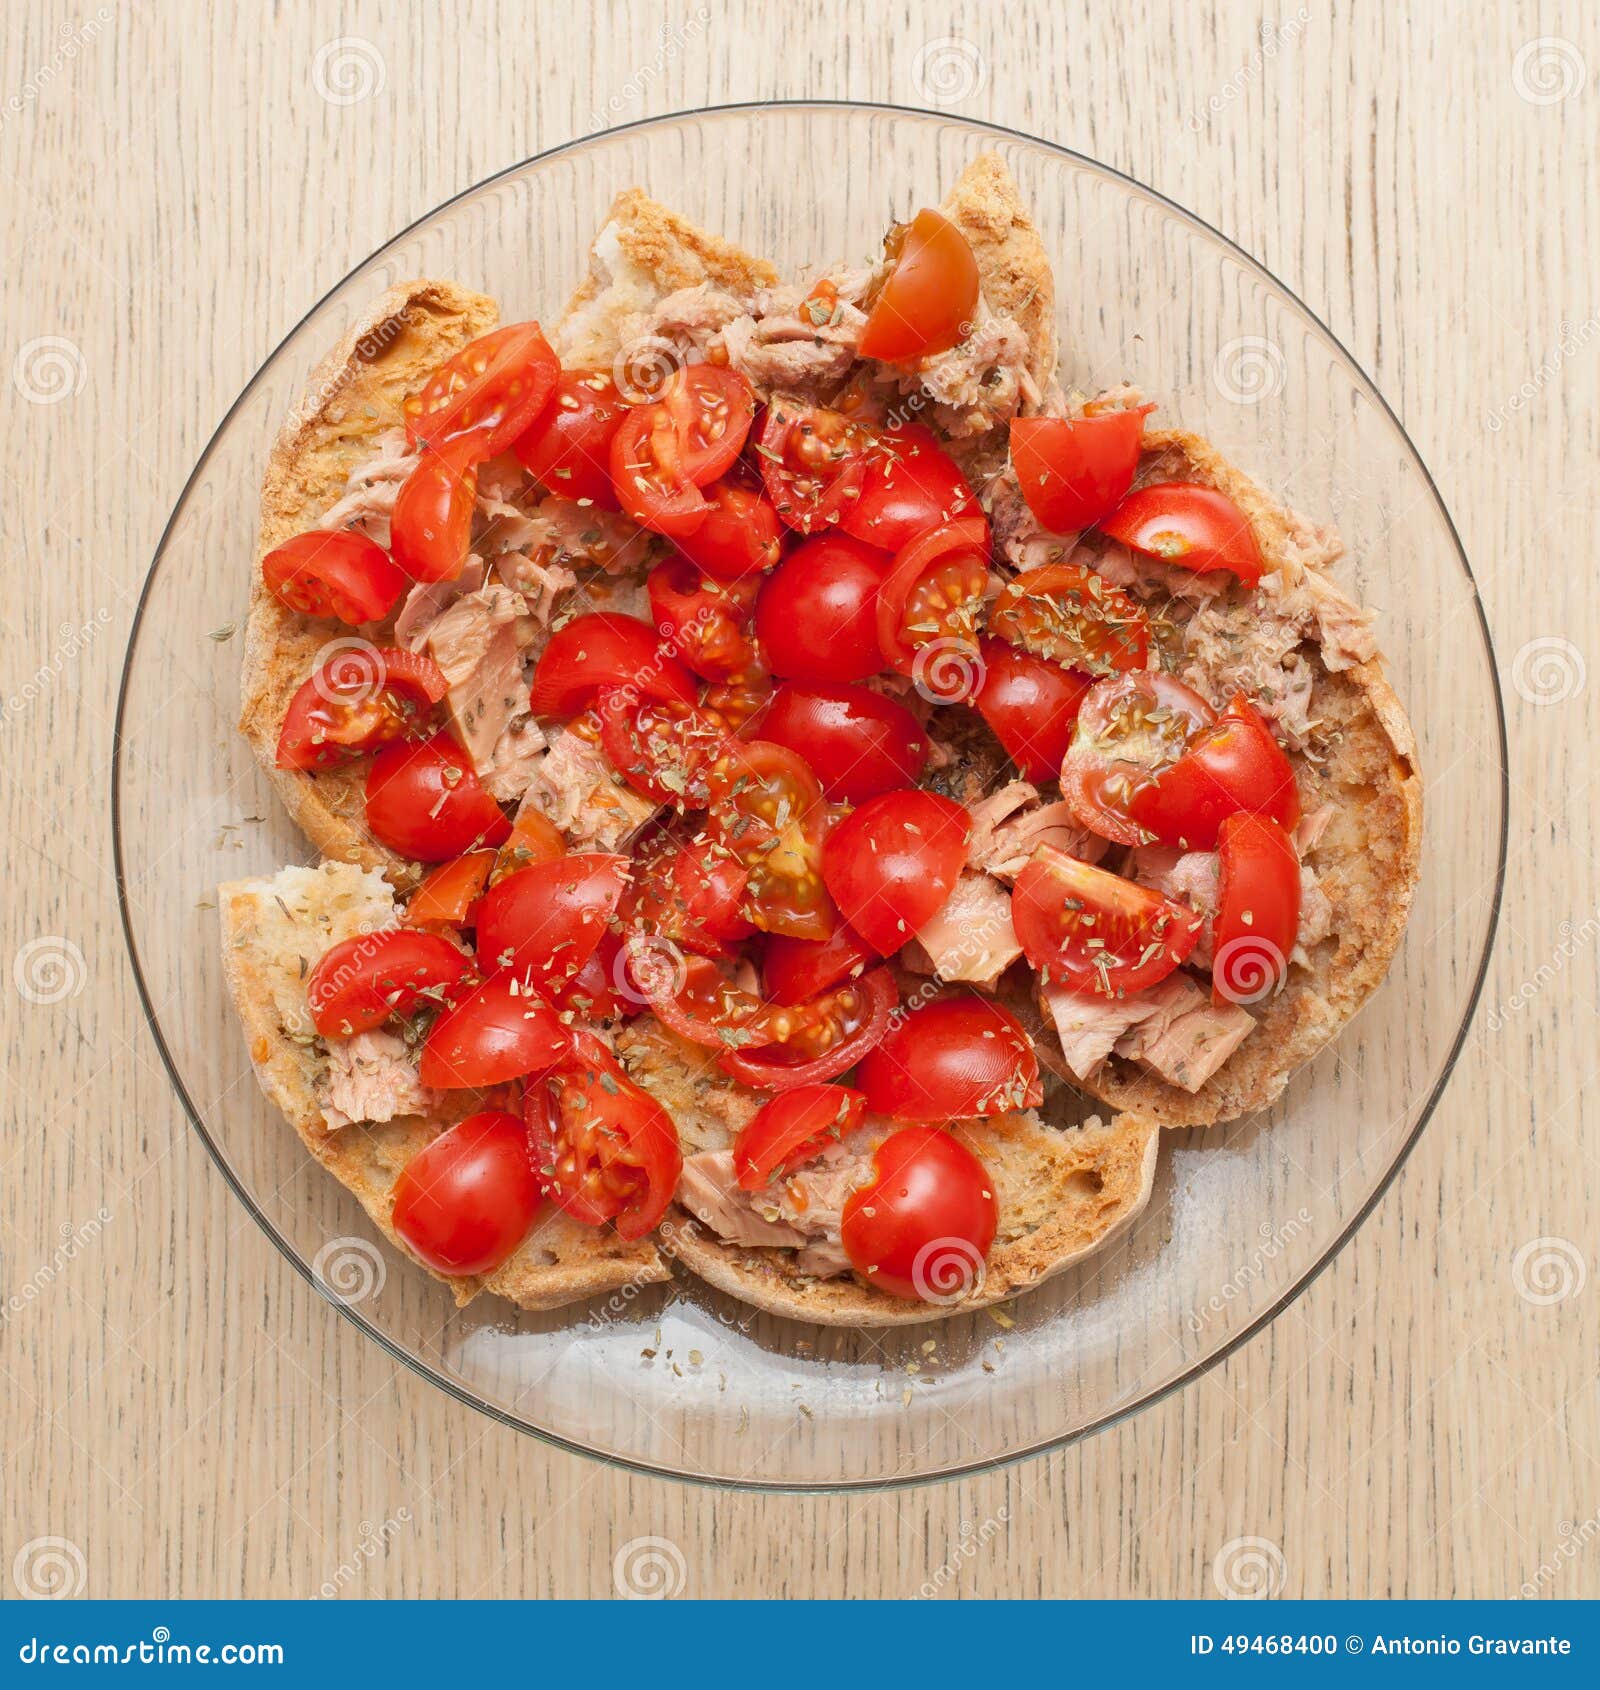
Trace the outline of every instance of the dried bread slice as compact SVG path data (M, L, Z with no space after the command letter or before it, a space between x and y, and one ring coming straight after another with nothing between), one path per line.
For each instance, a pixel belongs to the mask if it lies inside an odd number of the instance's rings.
M392 891L380 873L331 860L316 868L289 867L270 877L228 883L219 889L225 974L249 1044L249 1056L264 1093L290 1120L310 1155L352 1192L391 1244L410 1254L391 1222L396 1183L405 1164L444 1130L479 1104L475 1094L446 1095L437 1116L404 1115L383 1123L360 1122L328 1130L318 1089L328 1055L311 1022L304 983L309 969L333 943L393 923L397 916ZM481 1277L441 1277L462 1305L483 1289L530 1309L549 1309L610 1290L667 1279L669 1265L652 1241L628 1245L611 1230L583 1226L546 1206L519 1250L494 1273Z
M1131 1113L1068 1128L1050 1127L1031 1110L960 1124L955 1133L978 1156L994 1181L1000 1214L999 1231L982 1274L959 1301L938 1304L909 1302L875 1289L858 1277L817 1278L800 1271L795 1250L728 1244L684 1208L673 1208L660 1234L668 1251L710 1284L765 1311L818 1324L863 1327L914 1324L971 1312L1025 1291L1114 1241L1146 1207L1153 1187L1160 1132L1154 1119ZM618 1038L618 1050L632 1077L675 1117L686 1153L726 1148L762 1099L723 1075L696 1049L646 1015L629 1024Z
M1149 1115L1169 1127L1211 1124L1266 1108L1282 1093L1292 1074L1332 1039L1380 984L1400 943L1419 875L1422 833L1422 786L1412 728L1378 657L1331 669L1314 638L1302 647L1312 667L1317 758L1293 755L1305 813L1332 803L1334 819L1306 856L1333 908L1329 937L1315 947L1310 970L1291 969L1281 993L1249 1008L1258 1025L1212 1077L1194 1093L1170 1084L1136 1063L1112 1055L1084 1084L1110 1106ZM1248 514L1269 569L1278 571L1288 592L1304 585L1345 602L1322 568L1340 549L1336 538L1284 506L1199 436L1180 430L1149 430L1139 481L1192 480L1225 492ZM1241 641L1255 612L1248 595L1235 594L1225 614L1236 618Z

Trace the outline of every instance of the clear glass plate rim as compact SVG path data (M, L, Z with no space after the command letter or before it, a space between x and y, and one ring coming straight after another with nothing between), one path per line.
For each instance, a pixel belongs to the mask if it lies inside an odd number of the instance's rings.
M725 103L652 116L559 143L472 183L399 230L329 288L281 338L223 415L187 478L165 525L136 604L119 683L114 723L110 799L114 873L121 926L145 1021L189 1122L231 1190L282 1255L329 1304L394 1359L463 1404L521 1433L573 1454L651 1477L664 1477L715 1488L798 1494L897 1489L958 1479L1009 1466L1092 1437L1192 1384L1261 1332L1307 1290L1339 1255L1388 1191L1431 1119L1455 1068L1477 1009L1498 932L1509 840L1509 754L1504 700L1485 608L1456 526L1429 469L1405 427L1367 372L1333 331L1298 295L1239 245L1201 217L1125 172L1061 144L988 120L889 102L796 99ZM1035 146L1123 184L1223 245L1237 262L1267 283L1332 345L1391 426L1420 472L1471 591L1478 630L1489 663L1497 737L1500 815L1494 883L1481 955L1452 1046L1413 1127L1366 1201L1310 1268L1240 1332L1166 1383L1076 1429L1005 1454L947 1468L938 1473L816 1483L758 1479L726 1480L598 1450L534 1425L478 1396L413 1353L319 1284L310 1265L272 1223L234 1172L190 1095L163 1035L139 955L126 882L121 815L124 730L134 659L155 579L181 513L233 419L288 346L336 293L420 228L475 194L543 162L621 134L702 119L770 111L878 112L959 126Z

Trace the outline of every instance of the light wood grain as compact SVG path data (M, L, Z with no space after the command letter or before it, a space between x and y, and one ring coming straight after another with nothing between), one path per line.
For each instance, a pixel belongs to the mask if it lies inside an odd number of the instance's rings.
M90 1595L312 1595L384 1520L399 1528L345 1588L357 1595L611 1595L617 1546L650 1534L682 1547L686 1595L909 1595L953 1559L959 1595L1209 1595L1221 1547L1245 1535L1279 1546L1288 1595L1600 1595L1600 1545L1563 1555L1600 1507L1600 1107L1593 1099L1600 964L1593 780L1600 677L1560 704L1533 704L1507 685L1514 795L1510 883L1485 1005L1510 1005L1575 929L1581 937L1525 1002L1475 1029L1445 1101L1402 1175L1350 1247L1288 1314L1198 1384L1079 1448L978 1479L898 1493L803 1499L730 1494L634 1477L554 1452L471 1413L391 1362L311 1293L240 1208L185 1123L139 1013L116 918L107 805L115 690L133 605L166 514L214 425L266 353L318 296L390 234L468 183L592 125L718 101L823 94L920 104L912 66L926 41L960 36L982 54L983 82L958 108L1064 142L1149 182L1235 237L1315 307L1387 393L1439 481L1476 568L1507 680L1526 642L1559 636L1588 669L1600 664L1594 585L1600 409L1599 18L1583 5L1306 6L1304 26L1260 56L1256 6L726 4L640 88L635 73L696 7L550 4L400 9L365 3L182 9L19 0L8 10L0 98L4 202L0 533L6 561L0 775L9 887L0 912L0 962L45 935L68 942L64 996L39 1004L4 986L5 1145L0 1251L4 1568L30 1540L58 1535L81 1549ZM1547 1306L1517 1295L1512 1258L1536 1237L1568 1239L1585 1260L1586 1288ZM318 48L340 36L370 44L383 86L354 104L329 103L313 85ZM1559 100L1519 50L1539 36L1579 90ZM58 367L70 390L54 404L35 399ZM1582 344L1542 376L1566 329Z

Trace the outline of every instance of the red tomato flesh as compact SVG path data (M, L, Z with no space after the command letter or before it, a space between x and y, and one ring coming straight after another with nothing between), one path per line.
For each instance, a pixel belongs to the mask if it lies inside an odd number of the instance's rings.
M867 544L896 553L919 536L960 517L978 513L977 501L962 471L944 450L934 432L924 424L914 423L877 433L867 456L860 495L841 510L839 527Z
M1017 417L1011 423L1009 441L1013 468L1030 511L1045 529L1058 534L1074 534L1100 521L1127 493L1138 464L1145 415L1153 406L1069 418Z
M627 688L635 699L678 700L692 705L698 696L693 678L673 656L660 648L655 629L637 618L609 612L596 612L578 616L555 631L538 657L531 692L531 708L536 715L567 721L591 705L600 689L607 687Z
M994 1115L1039 1105L1043 1096L1038 1062L1031 1039L1016 1018L997 1004L970 992L944 994L893 1019L885 1036L861 1064L858 1082L871 1111L905 1121L937 1122Z
M1248 516L1235 502L1216 490L1193 483L1169 482L1145 486L1129 494L1100 524L1104 533L1140 553L1197 573L1229 570L1249 586L1259 582L1263 569L1263 559Z
M629 880L630 864L625 856L596 853L575 853L523 868L496 883L480 901L477 920L477 945L480 962L486 971L510 970L527 986L540 991L562 985L576 974L596 949L620 903Z
M477 465L482 456L477 435L465 435L424 447L421 463L407 476L396 496L391 517L391 552L394 563L417 581L454 580L460 573L468 553L477 485Z
M1030 654L1098 676L1143 669L1148 660L1150 633L1148 616L1139 603L1086 566L1060 562L1028 571L1007 583L989 612L989 630Z
M823 878L841 913L860 936L883 956L892 955L944 906L964 864L971 823L967 811L955 801L917 788L872 798L842 821L828 837L823 854Z
M540 1198L526 1128L514 1115L501 1111L486 1111L468 1117L439 1136L407 1163L396 1182L392 1224L404 1243L425 1265L442 1274L465 1276L491 1273L515 1253L530 1229Z
M552 393L559 371L559 363L535 321L504 326L467 344L436 371L419 395L407 399L404 406L408 443L438 445L454 437L471 439L479 462L508 449L537 417Z
M515 443L517 460L551 493L608 509L618 508L610 473L610 444L629 408L607 370L579 369L561 372L545 409Z
M348 1037L408 1014L420 1004L443 1003L471 970L470 958L443 936L397 927L353 936L335 944L321 957L306 979L307 997L314 1025L326 1037Z
M354 529L317 530L298 535L268 553L261 564L266 587L289 609L311 617L336 619L351 626L386 618L407 589L408 579L382 548L364 534Z
M822 534L795 548L764 583L756 608L755 627L768 667L779 676L826 682L856 682L874 675L884 664L878 641L877 598L891 562L889 555L842 534Z
M980 641L981 679L973 701L1026 781L1041 785L1059 778L1061 767L1072 738L1081 702L1092 684L1090 678L995 639Z
M511 974L497 974L458 996L438 1017L424 1039L420 1068L422 1085L436 1089L480 1088L549 1070L570 1048L569 1032L555 1011Z
M1297 939L1302 895L1301 867L1293 838L1283 824L1269 816L1241 812L1227 816L1220 825L1218 847L1220 860L1218 910L1214 925L1213 1002L1251 1006L1275 994L1283 986Z
M796 1087L769 1100L737 1135L732 1152L737 1182L745 1190L759 1190L773 1183L777 1178L810 1161L859 1127L867 1103L861 1092L837 1085L819 1084Z
M365 791L365 819L371 834L397 854L421 862L439 862L481 847L497 847L511 835L511 823L480 783L469 759L448 732L441 732L423 741L398 741L381 748L368 769Z
M774 397L760 427L756 449L767 494L784 525L810 536L840 524L863 487L873 435L843 413L811 406L787 397Z
M279 767L317 770L334 767L360 758L375 749L422 730L449 688L444 675L429 657L407 650L356 644L340 651L298 687L287 709L275 759Z
M980 288L978 264L966 237L954 223L935 210L923 209L909 225L896 229L888 244L895 265L872 306L859 341L859 355L881 361L902 362L950 349L969 331L976 314Z
M732 481L720 481L704 489L708 508L699 526L673 542L681 555L706 574L721 580L734 581L759 574L779 563L782 526L772 502L756 491Z
M829 799L854 804L893 789L915 784L929 753L928 742L914 716L903 705L865 686L787 681L777 687L757 724L763 738L788 747L807 759Z

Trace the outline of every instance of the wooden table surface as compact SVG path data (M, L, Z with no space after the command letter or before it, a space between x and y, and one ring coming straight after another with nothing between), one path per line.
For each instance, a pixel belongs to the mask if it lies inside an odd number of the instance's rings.
M19 0L8 8L0 89L3 622L0 771L8 892L0 906L6 1137L0 1239L3 1593L60 1578L92 1595L311 1595L354 1558L353 1595L611 1595L617 1545L650 1534L679 1546L685 1595L910 1595L988 1522L948 1589L975 1596L1215 1595L1217 1557L1242 1537L1267 1541L1289 1596L1600 1594L1600 1103L1592 1099L1600 968L1594 796L1600 419L1600 14L1582 3L1286 6L1265 25L1256 5L924 4L489 5L404 9L362 1L239 8ZM1387 394L1437 478L1477 571L1506 684L1514 799L1508 894L1484 1004L1453 1083L1409 1164L1349 1248L1288 1313L1198 1383L1082 1446L979 1479L838 1499L726 1494L611 1471L497 1427L396 1365L320 1300L247 1218L188 1127L141 1018L117 918L107 814L114 698L135 599L165 517L218 419L268 351L317 297L395 230L478 178L593 125L733 99L830 95L919 104L918 49L954 39L974 67L951 107L1061 141L1145 180L1233 236L1318 310Z

